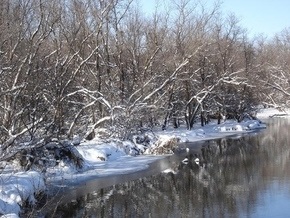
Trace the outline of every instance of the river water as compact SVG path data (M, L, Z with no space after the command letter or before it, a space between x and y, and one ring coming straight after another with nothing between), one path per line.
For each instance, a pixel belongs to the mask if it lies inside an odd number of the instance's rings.
M176 154L154 163L146 170L128 175L104 178L85 184L72 193L67 193L48 203L41 213L48 217L159 217L256 217L290 217L290 119L284 118L266 120L268 126L266 130L250 134L236 136L227 138L196 143L182 144ZM194 160L197 156L202 160L198 166ZM182 163L183 158L189 158L188 163ZM160 172L168 168L167 173ZM189 152L186 151L185 147L189 148Z

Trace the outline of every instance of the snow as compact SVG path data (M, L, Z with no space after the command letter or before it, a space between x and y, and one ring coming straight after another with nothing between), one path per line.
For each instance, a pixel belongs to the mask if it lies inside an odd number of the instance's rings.
M149 164L165 156L163 155L152 155L151 150L157 144L162 147L168 142L175 139L179 142L197 141L224 137L230 135L238 134L256 130L262 128L266 125L257 120L247 120L240 123L232 121L226 121L219 125L216 125L216 121L209 124L203 127L196 125L191 131L184 128L169 128L165 131L155 130L153 134L148 136L151 140L150 144L143 155L136 156L138 150L142 152L148 145L145 146L137 143L136 137L132 141L109 140L105 141L97 138L91 141L85 141L75 148L84 159L84 168L78 169L74 166L64 162L60 162L58 166L47 168L45 173L30 171L24 172L8 165L3 168L0 177L0 214L3 217L18 217L24 202L28 201L33 205L36 201L36 195L44 191L49 187L61 187L65 186L76 185L87 180L112 175L125 174L148 168ZM275 109L262 109L258 112L257 117L264 118L279 114L286 114Z
M259 110L257 114L257 116L259 119L263 119L271 117L280 116L289 116L290 112L290 109L285 109L269 108L263 108L259 109Z
M216 121L212 122L207 125L203 127L199 127L199 123L195 128L191 130L187 130L186 128L182 128L173 129L175 128L170 128L164 131L157 131L156 133L161 140L165 143L168 140L172 138L178 138L180 142L190 142L223 137L234 134L243 133L255 130L265 128L266 126L258 120L247 120L239 123L232 121L226 121L220 124L221 125L216 125Z
M14 213L10 214L6 214L0 217L3 218L18 218L19 216Z
M111 157L106 161L102 161L97 158L93 160L91 155L86 156L87 152L84 152L85 165L83 170L77 170L73 167L65 166L60 166L53 168L48 169L46 175L46 180L49 186L58 187L74 186L91 179L93 179L113 175L117 175L126 174L137 171L142 170L147 168L149 164L158 159L162 157L160 156L152 155L148 156L142 155L136 157L124 154L123 156L115 155ZM117 152L112 145L111 150L107 148L108 154ZM90 151L94 150L92 145L92 147L82 148L82 150ZM97 149L93 152L97 154L102 153Z
M20 206L22 206L25 201L29 201L32 205L36 202L35 195L40 193L45 190L45 186L44 179L43 175L35 171L27 171L29 172L6 173L2 173L0 177L1 181L0 188L0 214L6 214L5 218L6 217L17 217L16 215L20 213Z
M91 140L93 141L85 142L82 145L77 148L79 152L85 159L88 163L93 163L97 161L103 160L107 161L108 160L112 160L122 156L126 155L125 151L121 148L120 147L119 149L117 144L113 142L98 144L98 141Z

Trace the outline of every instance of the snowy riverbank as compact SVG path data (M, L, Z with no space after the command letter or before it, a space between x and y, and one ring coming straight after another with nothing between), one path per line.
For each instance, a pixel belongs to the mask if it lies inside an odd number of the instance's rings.
M105 141L97 138L91 141L81 142L77 149L84 159L84 168L78 169L74 166L61 161L58 166L48 168L45 173L41 173L34 171L23 172L20 168L12 164L8 164L2 167L2 172L0 176L0 214L5 215L2 217L17 217L21 210L21 206L28 202L32 204L36 202L35 197L45 191L48 186L52 186L56 187L76 184L81 181L110 175L123 174L140 170L146 168L148 164L161 157L159 154L160 148L166 147L172 141L178 142L197 141L223 137L234 134L250 132L258 129L265 128L265 124L261 123L257 120L249 120L239 123L232 121L227 121L219 125L214 122L204 127L197 126L192 130L187 130L183 128L174 129L170 128L164 131L157 130L146 134L142 139L134 138L133 142L128 141L110 140ZM258 115L258 118L267 118L276 115L284 115L285 113L274 109L261 111ZM140 140L146 141L146 143L140 143ZM140 153L147 154L135 156Z

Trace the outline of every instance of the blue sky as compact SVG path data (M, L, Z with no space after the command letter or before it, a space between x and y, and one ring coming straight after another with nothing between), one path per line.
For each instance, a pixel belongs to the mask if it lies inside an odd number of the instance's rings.
M221 10L225 13L233 12L241 21L241 26L247 29L250 37L263 33L265 36L270 37L274 36L274 34L279 32L285 28L290 26L290 0L221 0L222 4ZM149 11L154 9L155 0L140 0L143 6L143 10ZM211 5L216 0L203 0L207 5Z

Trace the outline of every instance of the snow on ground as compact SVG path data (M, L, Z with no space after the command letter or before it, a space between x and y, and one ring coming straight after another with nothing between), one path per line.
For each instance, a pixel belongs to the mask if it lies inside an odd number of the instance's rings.
M264 109L259 109L258 114L257 112L257 116L259 119L263 119L271 117L280 116L289 116L290 114L290 109L283 109L271 108L268 108Z
M249 120L239 123L231 121L226 121L219 125L213 122L204 127L196 126L191 130L183 128L174 129L170 128L164 131L154 131L154 140L152 135L148 136L151 140L151 144L147 147L137 143L137 139L132 141L134 142L114 140L107 141L95 139L91 141L82 142L77 148L78 152L82 155L85 161L83 169L79 169L62 161L57 167L52 167L47 169L45 174L34 171L22 172L11 170L11 166L4 169L0 175L0 214L3 217L18 217L22 205L28 200L31 204L35 203L35 195L46 189L46 186L53 186L58 187L72 185L76 185L81 182L90 179L111 175L124 174L144 169L152 162L165 156L152 155L154 146L164 146L169 140L176 139L180 142L197 141L218 138L265 128L265 125L257 120ZM262 118L268 118L274 115L281 115L286 113L275 109L263 109L258 112L257 117ZM148 148L143 155L135 156L139 151L145 150L145 148Z
M128 155L125 151L126 149L121 147L119 143L114 143L112 142L108 144L99 142L98 140L91 140L93 141L83 143L79 146L77 148L79 152L83 157L85 161L83 169L79 170L72 166L67 166L65 164L47 169L46 178L47 183L51 186L58 187L63 187L71 185L76 185L87 180L112 175L126 174L147 168L149 164L158 159L162 156L150 155L146 156L144 155L136 156Z
M36 201L34 196L38 194L45 190L45 185L43 177L40 173L33 171L28 171L28 172L7 173L7 174L3 173L1 174L0 187L0 214L5 214L5 217L14 217L19 214L21 209L20 207L27 201L33 205Z
M191 142L203 140L207 139L211 139L218 138L239 133L242 133L254 130L265 128L265 124L261 123L257 120L249 120L247 121L243 121L240 123L233 121L226 121L220 124L221 125L216 125L217 122L212 122L207 125L203 127L199 127L198 128L199 124L191 130L186 129L181 127L176 129L170 128L164 131L156 131L157 137L165 140L168 138L176 137L180 139L180 142Z

